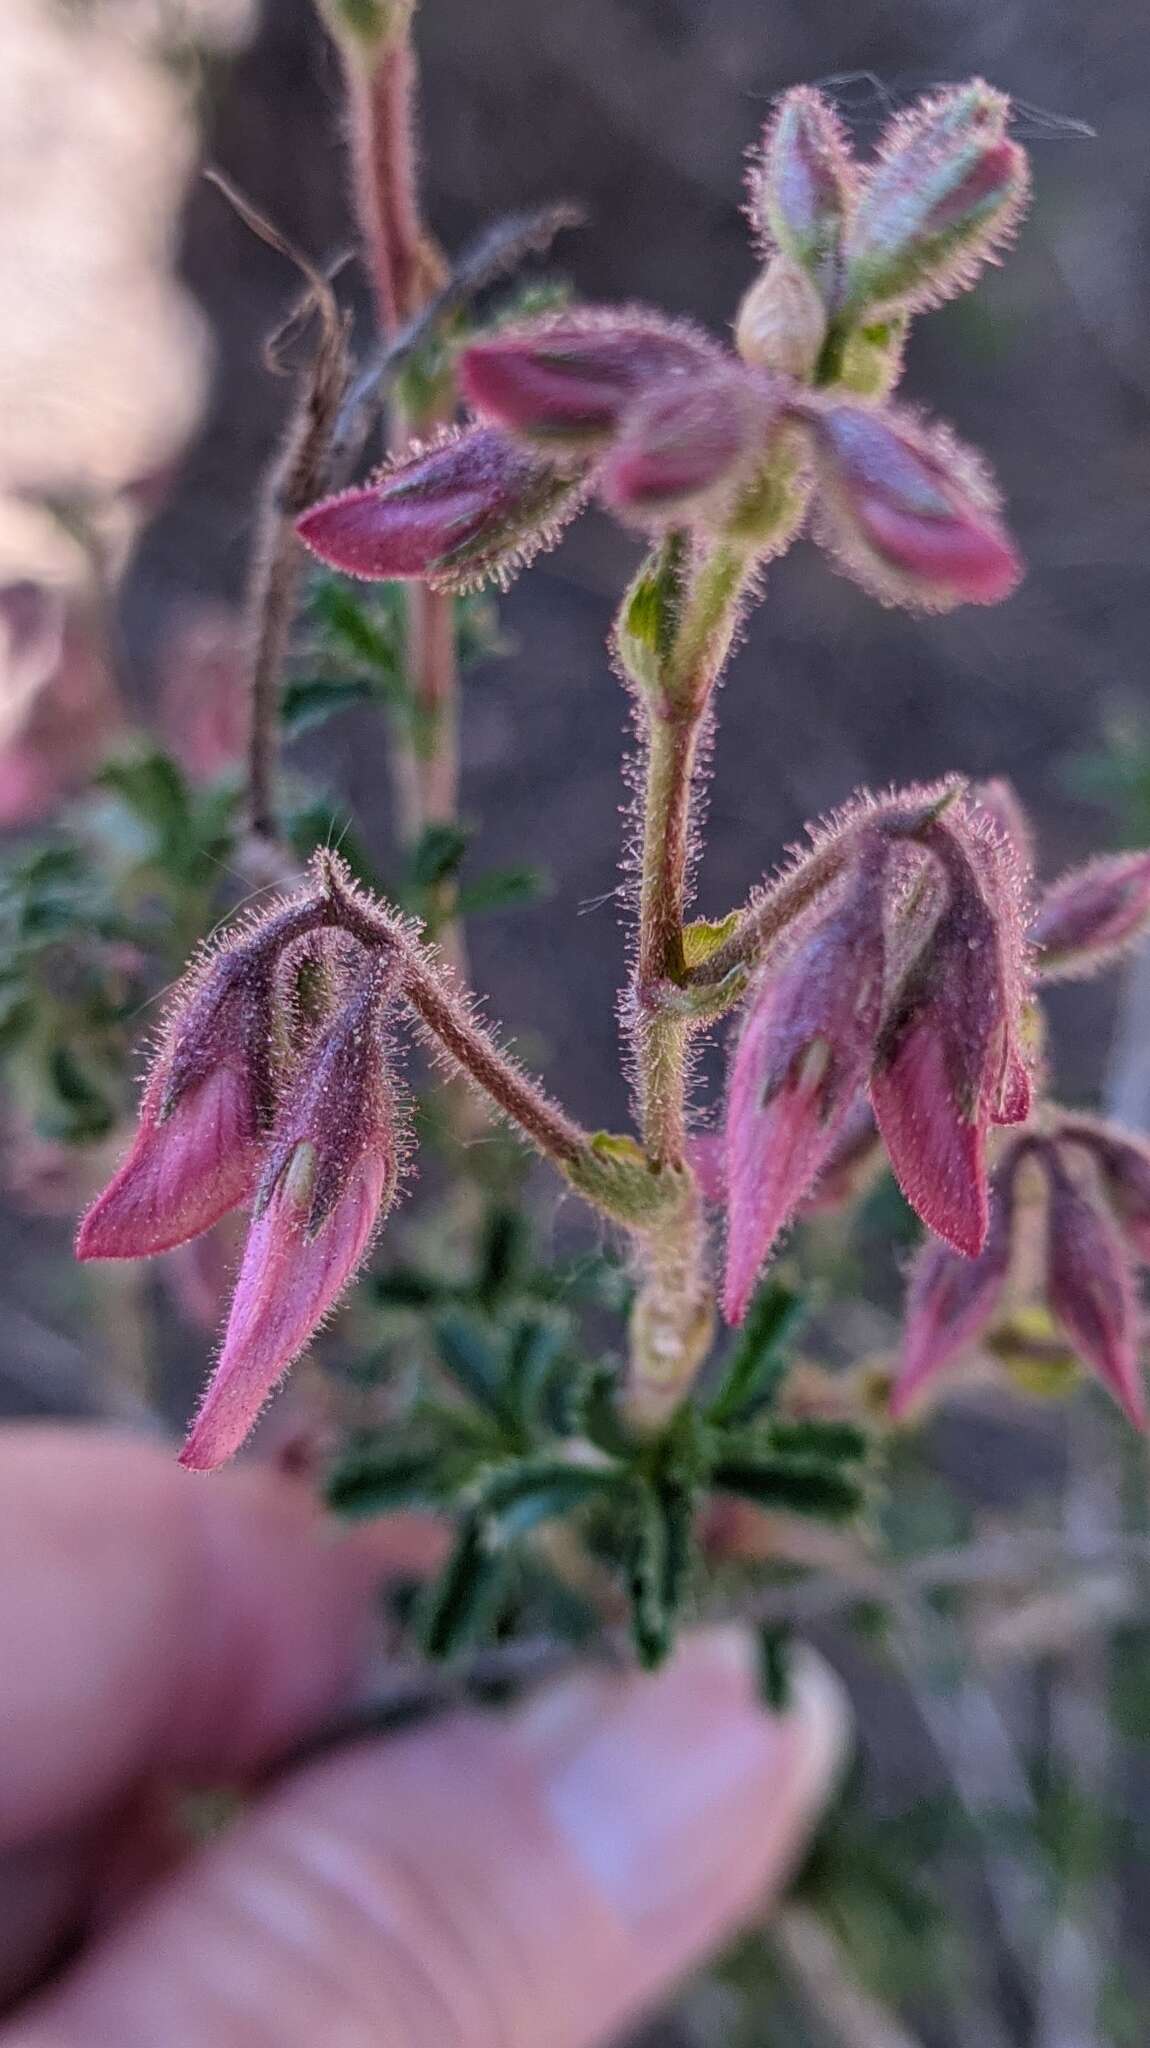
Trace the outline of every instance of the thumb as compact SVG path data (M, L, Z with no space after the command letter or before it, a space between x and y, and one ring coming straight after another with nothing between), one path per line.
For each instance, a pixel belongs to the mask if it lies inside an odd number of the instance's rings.
M257 2039L302 2048L594 2048L680 1976L784 1880L830 1787L845 1746L846 1715L836 1681L813 1657L797 1658L793 1705L785 1716L768 1716L757 1702L750 1644L734 1630L697 1635L656 1679L582 1675L540 1694L507 1719L461 1715L430 1730L348 1750L298 1772L189 1863L16 2023L9 2048L154 2048L159 2040L191 2048L232 2048Z

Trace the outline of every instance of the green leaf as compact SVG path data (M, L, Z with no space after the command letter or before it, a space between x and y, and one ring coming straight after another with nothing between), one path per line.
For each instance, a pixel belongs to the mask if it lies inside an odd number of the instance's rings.
M791 1289L773 1278L760 1287L738 1338L724 1365L719 1383L705 1409L710 1424L720 1427L747 1420L773 1400L789 1366L786 1345L804 1311L804 1301Z
M550 1382L562 1356L568 1333L566 1325L545 1317L533 1316L521 1319L510 1332L505 1380L505 1405L516 1424L529 1440L543 1428Z
M722 920L697 920L686 925L682 933L684 965L689 969L703 964L733 933L739 924L743 913L736 909Z
M449 1297L452 1291L437 1278L414 1267L398 1266L371 1276L368 1283L376 1301L382 1306L397 1308L420 1309L428 1307Z
M320 577L314 585L311 602L313 617L338 650L373 669L381 681L394 687L402 682L404 646L403 597L397 590L389 588L386 596L380 591L367 599L338 577Z
M746 1449L724 1448L713 1469L712 1484L721 1491L731 1492L751 1500L763 1508L795 1513L836 1522L852 1519L860 1513L866 1502L864 1486L832 1467L809 1460L774 1458L749 1445Z
M426 826L410 857L409 875L412 885L418 889L432 889L454 877L466 853L471 835L466 829L454 823L431 823Z
M350 1451L336 1466L327 1480L325 1492L328 1505L336 1512L349 1519L383 1515L408 1505L439 1506L452 1497L465 1475L446 1458L443 1444L400 1445L372 1445Z
M434 1339L440 1363L457 1384L481 1409L502 1419L504 1415L502 1362L494 1345L475 1319L459 1314L448 1313L437 1318L434 1329Z
M871 1447L867 1433L856 1424L812 1418L772 1421L764 1433L772 1451L787 1457L810 1457L829 1461L860 1462L866 1460Z
M551 878L547 870L533 866L494 870L476 877L460 888L457 913L462 917L473 916L524 905L545 899L551 892Z
M772 1713L783 1713L789 1708L791 1695L790 1651L792 1631L786 1623L761 1626L758 1635L760 1679L763 1702Z
M487 1519L490 1540L508 1541L523 1535L545 1521L564 1517L589 1504L606 1498L621 1485L618 1473L605 1469L575 1465L556 1459L541 1458L514 1462L489 1474L483 1481L476 1502L476 1512Z
M286 735L291 737L322 724L341 711L372 699L375 693L367 677L332 678L314 677L297 679L287 683L282 694L280 708L281 725Z
M485 1309L491 1309L500 1298L522 1286L527 1276L531 1245L530 1225L522 1212L507 1204L492 1204L484 1219L477 1259L475 1291Z
M633 1489L633 1525L628 1557L632 1632L639 1661L645 1669L654 1669L665 1660L674 1644L675 1628L688 1591L694 1555L694 1499L690 1489L666 1481Z
M595 1446L613 1457L628 1461L633 1459L638 1448L637 1441L627 1428L619 1413L618 1398L620 1369L614 1361L604 1360L585 1367L578 1382L574 1385L569 1433L583 1435Z
M434 1660L444 1660L488 1637L494 1630L511 1581L505 1552L491 1550L480 1517L470 1515L460 1527L449 1560L418 1602L418 1630L425 1653Z
M674 531L655 547L641 567L623 601L616 632L616 649L627 676L642 690L656 693L662 688L667 661L673 647L681 609L684 576L689 552L685 536Z

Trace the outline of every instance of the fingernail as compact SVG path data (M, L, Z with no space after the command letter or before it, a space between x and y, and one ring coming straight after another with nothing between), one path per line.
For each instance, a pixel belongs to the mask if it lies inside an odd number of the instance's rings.
M792 1703L784 1715L770 1715L760 1703L754 1639L727 1626L689 1637L666 1669L653 1678L581 1675L539 1696L519 1717L516 1735L542 1773L548 1810L598 1889L635 1928L683 1911L720 1881L734 1844L756 1831L799 1844L805 1825L827 1797L847 1747L849 1714L838 1682L821 1661L805 1651L794 1656Z

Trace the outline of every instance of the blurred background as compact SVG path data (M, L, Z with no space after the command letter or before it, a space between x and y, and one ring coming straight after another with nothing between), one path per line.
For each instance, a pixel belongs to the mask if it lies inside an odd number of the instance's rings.
M724 913L810 819L856 789L956 771L1010 776L1037 820L1045 875L1101 846L1150 837L1150 362L1149 28L1131 0L772 0L422 0L428 219L449 252L501 213L562 198L585 205L587 225L563 237L553 260L583 300L646 300L725 331L754 268L740 207L743 158L781 87L806 79L833 93L864 151L892 111L929 86L979 72L1014 95L1035 171L1036 204L1004 269L915 327L903 389L993 460L1030 572L1007 607L923 621L880 608L803 543L780 563L723 690L699 912ZM128 707L204 763L234 752L225 692L251 536L252 495L285 414L290 384L268 373L262 347L297 293L293 276L196 173L219 165L302 250L327 261L350 242L336 56L303 0L5 0L0 39L0 567L6 647L0 666L0 816L17 846L96 760ZM962 1828L988 1824L939 1774L929 1725L852 1637L832 1640L867 1701L868 1825L845 1848L854 1948L885 1950L892 1970L821 2013L810 1986L835 1960L794 1951L787 1972L749 1952L663 2024L659 2043L838 2041L899 2048L912 2025L923 2042L1022 2040L1038 2009L1044 2048L1144 2040L1147 2006L1139 1951L1150 1913L1140 1828L1150 1799L1142 1673L1150 1674L1143 1591L1124 1582L1084 1610L1111 1658L1085 1739L1106 1738L1105 1786L1053 1859L1056 1881L1104 1887L1105 2030L1075 2034L1056 1997L1024 1998L1016 1960L993 1939L979 2004L913 1980L915 1944L939 1927L914 1889L924 1867L959 1860L943 1905L985 1936L999 1873L963 1853ZM638 551L593 514L500 603L501 642L466 678L463 807L486 865L546 867L549 900L474 927L474 978L584 1121L617 1128L627 1116L613 1014L625 954L617 901L626 705L603 652L613 606ZM87 1357L86 1300L66 1261L75 1187L16 1119L0 1300L11 1352L0 1379L8 1410L99 1408ZM972 1776L1012 1829L1056 1830L1070 1792L1033 1760L1051 1732L1051 1661L1079 1654L1082 1604L1034 1647L982 1610L973 1623L1005 1638L991 1693L975 1684ZM1064 1475L1060 1435L990 1411L940 1423L907 1496L924 1503L915 1543L985 1532L1023 1497L1055 1494ZM1054 993L1061 1095L1150 1123L1146 973ZM339 793L375 858L391 849L386 739L378 716L353 709L300 742L299 764ZM845 1355L877 1346L889 1325L883 1288L838 1319L833 1339ZM77 590L112 589L131 554L100 662L75 627ZM1003 1725L1023 1731L1022 1796L994 1743ZM366 295L353 270L340 288L366 315Z

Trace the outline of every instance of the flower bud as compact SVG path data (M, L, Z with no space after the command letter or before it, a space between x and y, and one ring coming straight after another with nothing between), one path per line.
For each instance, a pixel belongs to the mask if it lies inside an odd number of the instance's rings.
M745 295L737 315L734 338L737 352L748 365L791 377L804 384L812 381L827 332L826 310L818 292L807 273L786 256L774 257Z
M1008 1170L996 1177L986 1244L977 1257L966 1257L941 1240L928 1238L915 1262L909 1282L901 1358L890 1398L890 1412L896 1418L902 1418L926 1386L958 1355L990 1328L1000 1307L1011 1265L1014 1200L1014 1173Z
M833 1213L852 1204L868 1191L883 1165L884 1151L869 1099L862 1094L849 1112L828 1154L818 1179L803 1204L803 1214Z
M1118 1231L1099 1196L1075 1184L1057 1149L1051 1148L1046 1161L1050 1188L1047 1221L1047 1293L1049 1304L1077 1353L1115 1399L1136 1429L1147 1427L1146 1396L1138 1352L1138 1310L1129 1257Z
M494 428L476 428L452 433L394 464L368 485L355 487L310 507L296 523L301 539L321 560L344 573L368 580L424 579L435 588L461 592L491 578L504 583L540 550L552 546L586 499L586 487L582 477L562 476Z
M191 1469L210 1470L230 1457L241 1445L270 1394L327 1315L362 1262L381 1215L395 1198L400 1162L392 1094L386 1072L379 1024L380 986L369 981L321 1040L276 1133L261 1182L220 1357L180 1461Z
M1140 851L1098 858L1066 874L1041 896L1032 936L1039 955L1039 976L1044 982L1086 978L1114 962L1150 930L1150 852Z
M649 388L680 379L686 383L723 365L724 355L708 337L647 311L585 309L469 346L459 358L461 390L479 412L553 450L590 448L612 434L628 407Z
M1150 1264L1150 1144L1124 1129L1089 1117L1064 1116L1058 1124L1058 1139L1063 1146L1070 1144L1085 1150L1092 1159L1125 1240L1139 1263Z
M814 432L817 459L819 528L816 537L839 561L844 571L882 601L930 611L944 611L964 602L995 603L1009 595L1023 573L1018 555L997 518L997 496L977 458L937 427L928 432L902 412L843 404L820 406L812 402L805 413Z
M204 1231L252 1193L274 1101L269 1062L273 1030L273 998L267 943L260 934L222 954L177 995L164 1039L145 1088L137 1134L126 1160L80 1224L76 1248L79 1259L147 1257L171 1249Z
M920 104L891 124L874 167L867 175L846 240L844 304L852 312L897 308L917 312L972 284L981 266L1015 229L1029 192L1026 154L1005 135L1010 102L979 79Z
M920 835L943 869L949 895L928 939L903 977L884 1023L871 1080L871 1099L893 1169L905 1196L931 1230L970 1257L982 1251L987 1232L986 1135L991 1122L1019 1121L1028 1112L1030 1091L1022 1046L1025 953L1022 890L1005 848L979 837L970 815L955 806Z
M1031 822L1011 782L1002 776L975 785L971 793L973 802L978 810L990 818L998 835L1012 848L1021 875L1030 875L1034 868L1034 837Z
M712 371L689 382L679 381L653 387L629 412L598 474L597 487L607 505L622 517L642 526L686 523L730 501L740 482L747 480L767 454L773 428L782 424L782 409L766 382L732 368Z
M749 181L749 214L765 247L778 249L811 278L825 307L833 308L839 291L843 241L857 178L838 117L830 103L812 88L798 87L784 94L765 136L761 153L752 163Z
M832 909L804 931L780 969L769 966L748 1004L731 1067L725 1126L725 1174L728 1224L724 1311L729 1322L740 1323L769 1250L824 1167L864 1085L881 1019L884 969L883 896L885 849L875 837L862 842L855 872Z

